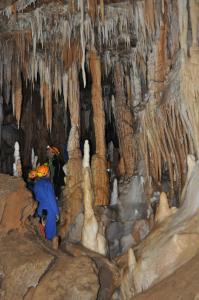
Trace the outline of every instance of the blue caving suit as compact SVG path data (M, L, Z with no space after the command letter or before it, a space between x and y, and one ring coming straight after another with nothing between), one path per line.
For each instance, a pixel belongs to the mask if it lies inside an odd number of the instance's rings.
M55 237L57 233L56 230L56 218L59 214L59 210L57 205L56 200L54 189L52 184L50 180L49 179L44 177L45 178L40 178L36 180L33 190L35 197L38 202L38 207L37 212L40 217L42 216L42 210L46 210L47 211L47 215L45 227L45 231L46 239L51 240Z

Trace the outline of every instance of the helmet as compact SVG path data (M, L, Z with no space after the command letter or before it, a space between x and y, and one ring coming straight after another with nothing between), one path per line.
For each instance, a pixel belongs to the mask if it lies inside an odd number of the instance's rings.
M48 144L47 149L48 150L54 155L59 155L60 152L58 148L54 146L49 146Z
M49 167L46 165L42 165L38 167L37 170L37 176L39 177L43 177L47 175L49 171Z
M28 175L29 178L31 179L35 179L37 176L37 171L35 170L30 170L30 171Z

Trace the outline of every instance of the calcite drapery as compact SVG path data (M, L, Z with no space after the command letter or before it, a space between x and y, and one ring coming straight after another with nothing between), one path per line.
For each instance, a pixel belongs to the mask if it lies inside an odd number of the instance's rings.
M102 97L101 78L101 71L100 60L96 53L93 49L90 53L90 67L92 79L92 96L93 118L95 131L96 149L96 154L92 158L91 167L94 187L94 191L95 205L107 205L109 202L109 183L107 171L106 151L105 138L105 123L104 106Z

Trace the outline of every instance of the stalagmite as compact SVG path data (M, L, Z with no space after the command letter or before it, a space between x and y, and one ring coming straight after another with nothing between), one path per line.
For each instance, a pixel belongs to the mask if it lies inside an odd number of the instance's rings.
M84 146L83 172L83 184L84 206L84 221L82 231L82 244L89 249L99 253L103 255L106 255L106 241L103 235L99 233L99 227L92 207L93 203L93 195L91 179L90 160L89 149L89 145L87 140L86 139Z
M116 177L113 182L113 189L111 194L111 198L110 205L116 205L118 202L118 185Z
M21 177L22 175L22 169L20 155L20 149L19 144L16 140L14 148L15 149L14 153L14 157L15 161L13 164L13 175L17 177Z
M158 223L162 222L163 220L171 214L168 202L167 196L163 191L160 195L160 199L158 207L156 213L155 218L155 222Z
M125 172L128 177L132 176L134 171L134 151L133 128L133 123L132 114L130 110L130 107L126 104L126 100L124 91L123 80L122 68L119 62L116 66L115 69L115 88L116 92L115 99L116 123L119 140L120 149L120 153L124 161Z
M121 276L120 295L120 299L123 300L128 300L132 298L135 293L134 284L134 271L136 267L136 260L134 252L132 248L129 248L128 252L118 259L118 264L120 268Z
M106 152L105 139L105 119L103 101L102 97L101 78L101 71L100 60L95 51L90 51L90 67L92 78L92 96L93 118L95 131L96 149L96 154L92 158L91 168L92 172L94 188L94 196L95 202L94 200L95 205L107 205L109 202L109 184L107 170Z
M36 169L37 165L38 157L39 156L35 155L34 148L32 148L31 155L31 157L32 169Z

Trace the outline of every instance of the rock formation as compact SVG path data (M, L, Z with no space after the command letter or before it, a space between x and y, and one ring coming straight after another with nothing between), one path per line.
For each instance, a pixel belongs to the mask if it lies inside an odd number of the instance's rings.
M84 148L83 171L83 184L84 206L84 221L82 231L82 244L89 249L97 252L101 254L106 255L107 250L105 237L99 232L99 228L97 220L94 213L93 207L93 196L91 178L91 171L89 165L90 158L89 151L89 146L88 141L85 141Z

